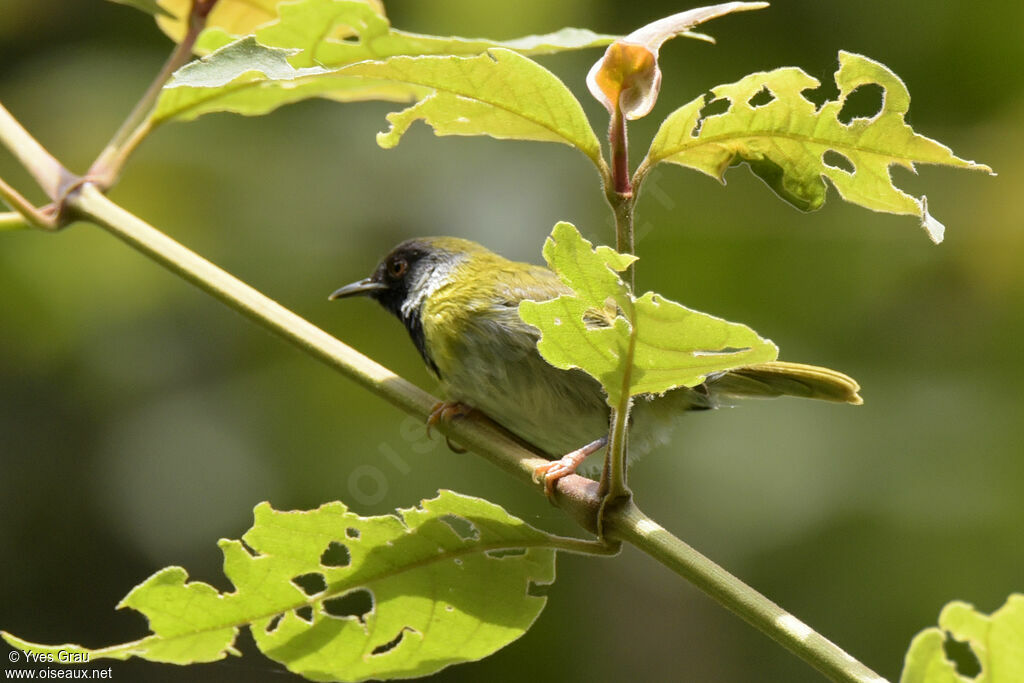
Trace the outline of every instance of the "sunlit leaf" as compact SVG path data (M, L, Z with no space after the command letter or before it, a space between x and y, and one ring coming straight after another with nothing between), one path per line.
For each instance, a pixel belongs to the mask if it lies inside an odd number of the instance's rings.
M606 45L616 37L596 34L584 29L566 28L551 34L531 36L506 41L417 34L392 28L388 19L362 3L349 0L302 0L280 6L280 19L258 30L255 35L262 44L275 47L298 48L303 51L291 59L293 65L299 67L318 65L327 67L340 66L366 60L378 60L397 55L478 55L490 48L501 47L529 55L543 54ZM355 36L348 40L339 40L339 34Z
M283 105L313 97L350 101L377 99L404 102L425 98L437 89L389 77L385 80L350 73L338 73L336 67L399 55L477 55L496 45L528 54L540 54L605 44L614 38L578 29L564 29L555 33L506 41L427 36L395 30L375 7L357 0L303 0L279 4L280 17L275 16L258 27L248 26L254 34L241 38L216 25L202 32L196 50L210 55L179 70L161 95L155 124L171 119L190 120L205 113L225 111L251 115L263 114ZM538 86L550 89L552 80L564 91L564 87L546 71L537 66ZM590 143L589 153L597 153L596 137ZM574 98L570 106L580 109Z
M234 37L241 37L254 33L257 28L275 20L278 16L279 7L286 4L291 0L218 0L207 18L207 31L212 29ZM161 30L176 42L180 42L186 33L187 21L193 0L156 0L162 8L168 12L170 16L159 16L156 21ZM382 15L385 9L379 0L349 0L367 7ZM342 29L331 36L340 39L348 35ZM197 50L201 55L209 50Z
M523 301L518 310L523 320L542 331L538 349L547 362L562 369L579 368L596 378L607 392L609 404L615 406L624 395L659 394L677 387L698 385L709 373L775 360L778 348L743 324L732 323L692 310L649 291L637 300L618 274L631 264L635 257L619 254L607 247L593 248L570 223L558 223L544 246L544 256L550 266L575 293L544 302Z
M1024 594L1012 594L1003 606L988 616L975 610L971 605L957 601L947 604L940 614L938 626L924 630L914 638L907 653L900 683L1012 683L1024 679ZM949 660L944 649L947 636L968 645L982 671L976 677L959 674L955 662Z
M414 121L422 119L439 135L487 135L498 138L560 142L578 148L600 166L602 162L600 145L578 101L559 79L535 62L508 49L495 49L476 57L439 56L395 57L379 62L362 62L341 69L339 73L434 89L432 93L406 110L387 115L392 129L378 135L378 143L387 148L395 146Z
M688 10L652 22L614 42L592 67L587 77L589 91L612 115L619 107L627 119L637 119L647 115L653 107L660 91L662 75L658 62L660 47L670 38L681 36L714 42L709 36L689 31L696 25L731 13L760 9L769 6L766 2L732 2Z
M552 583L554 576L554 539L485 501L442 490L437 498L423 501L420 508L400 510L400 516L360 517L337 501L308 512L277 512L264 502L255 509L255 525L239 541L221 540L225 573L235 590L222 593L205 583L190 581L181 567L165 568L131 591L119 606L138 610L148 618L152 636L114 647L90 650L77 645L42 646L3 633L4 640L21 650L55 654L60 650L90 654L89 659L135 657L178 664L217 660L238 652L232 646L239 627L248 625L261 652L311 680L357 681L372 678L421 677L455 663L481 659L524 634L544 607L547 598L531 594L531 585Z
M202 59L180 69L162 91L153 118L155 125L168 120L188 121L210 112L230 112L247 115L261 115L286 104L314 97L320 97L341 101L382 100L405 102L427 94L429 90L405 84L344 75L321 67L295 68L287 60L294 51L263 47L251 37L229 45Z
M721 180L728 166L742 161L784 199L802 210L815 210L824 203L826 192L826 177L845 200L878 211L919 216L933 241L941 242L945 228L927 212L927 201L909 195L894 186L889 169L895 164L914 171L916 162L992 171L989 167L955 157L948 147L915 133L904 120L910 104L909 93L900 79L884 65L853 53L839 52L840 67L835 76L840 96L818 108L801 94L820 85L818 81L797 68L790 67L750 75L735 83L714 88L709 102L702 96L675 111L664 121L652 144L643 168L665 161L693 168ZM838 119L847 97L858 87L877 83L885 92L880 111L870 118L855 118L847 124ZM726 99L730 107L722 114L701 116L706 103ZM750 103L756 97L770 99L766 104Z

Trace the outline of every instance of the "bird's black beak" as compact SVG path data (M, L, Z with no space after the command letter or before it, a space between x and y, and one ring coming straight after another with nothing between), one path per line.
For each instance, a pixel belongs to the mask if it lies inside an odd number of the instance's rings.
M388 289L387 285L374 280L373 278L365 278L365 279L349 284L340 288L329 295L328 300L334 300L348 297L359 296L365 296Z

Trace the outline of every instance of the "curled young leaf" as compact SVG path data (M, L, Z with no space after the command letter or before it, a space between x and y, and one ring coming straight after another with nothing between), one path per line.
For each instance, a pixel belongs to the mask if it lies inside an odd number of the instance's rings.
M587 84L591 93L613 115L618 107L629 120L641 118L651 111L659 94L662 75L658 63L659 48L669 39L676 36L682 36L715 42L708 36L690 31L692 27L714 18L735 12L759 9L769 6L767 2L731 2L707 7L697 8L666 17L646 25L610 45L601 59L594 64L587 76Z

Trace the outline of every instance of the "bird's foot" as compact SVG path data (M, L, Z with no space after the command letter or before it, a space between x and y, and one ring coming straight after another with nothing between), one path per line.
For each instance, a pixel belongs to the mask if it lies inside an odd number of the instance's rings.
M584 459L607 445L607 435L563 456L559 459L541 465L534 469L533 480L538 483L543 477L546 495L549 499L553 499L555 487L558 480L575 472Z
M454 402L442 401L434 405L427 420L426 427L426 431L428 438L432 436L432 428L440 422L449 423L455 419L467 416L474 412L473 408L460 402ZM446 436L446 442L450 449L457 453L463 453L467 450L452 443L450 439Z

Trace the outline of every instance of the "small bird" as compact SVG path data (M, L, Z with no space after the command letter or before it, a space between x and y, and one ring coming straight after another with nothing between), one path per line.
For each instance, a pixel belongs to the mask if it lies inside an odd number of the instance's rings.
M545 301L572 292L549 268L511 261L474 242L453 237L425 237L401 242L380 262L369 277L340 288L328 296L331 300L355 296L369 296L401 320L431 373L438 379L446 402L437 405L429 423L462 415L471 409L479 410L521 439L535 446L555 461L538 468L536 477L543 476L549 496L558 478L573 472L584 458L604 446L609 428L609 409L599 382L580 370L562 370L548 364L536 350L540 332L520 319L517 306L524 300ZM709 375L700 386L674 389L661 396L639 397L631 414L629 456L639 456L665 440L676 417L687 411L712 409L734 398L796 396L852 404L862 404L858 384L850 377L831 369L787 362L767 362Z

